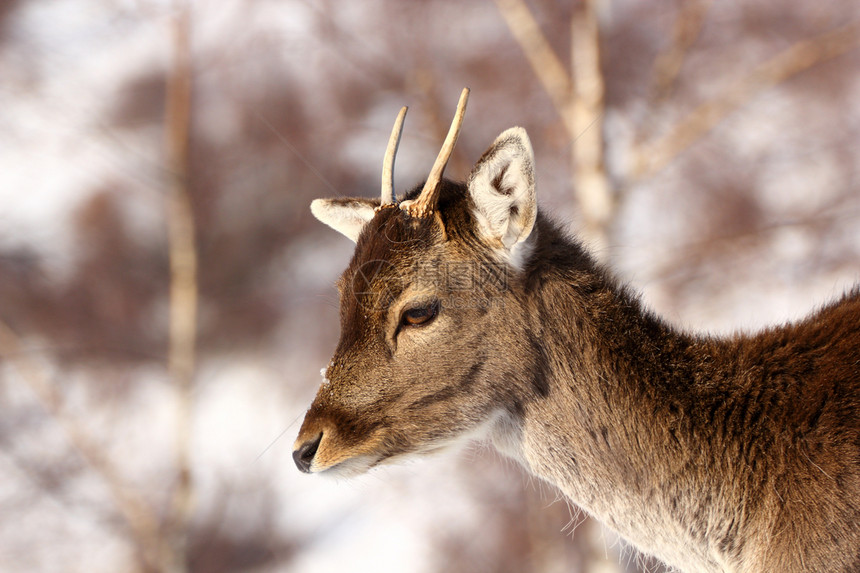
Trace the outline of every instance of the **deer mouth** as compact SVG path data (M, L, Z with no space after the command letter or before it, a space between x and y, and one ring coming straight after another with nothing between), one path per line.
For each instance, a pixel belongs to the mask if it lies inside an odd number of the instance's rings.
M448 435L418 436L399 430L384 421L360 428L353 425L342 426L330 419L307 418L294 446L292 456L297 468L304 473L348 477L360 475L377 466L418 457L423 457L461 448L470 442L486 440L498 420L498 416L490 416L485 422L475 427Z

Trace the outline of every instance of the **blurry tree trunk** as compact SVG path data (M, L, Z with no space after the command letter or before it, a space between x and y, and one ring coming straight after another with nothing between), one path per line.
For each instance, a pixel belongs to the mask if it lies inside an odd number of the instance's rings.
M196 330L198 298L194 216L189 188L189 157L191 90L190 25L189 7L184 4L178 7L172 22L172 61L168 72L166 98L166 143L169 185L167 197L167 208L170 270L169 331L168 365L170 378L177 392L178 404L176 438L177 481L168 526L169 541L173 547L174 562L166 564L169 571L179 573L187 570L187 546L188 528L192 509L193 493L190 459L192 424L192 398L195 363Z
M573 184L583 217L582 238L591 245L594 253L600 260L607 257L609 244L608 229L614 210L614 199L604 163L604 132L603 127L605 91L600 59L600 40L598 12L602 0L585 0L582 5L575 8L571 21L571 63L573 80L571 97L570 134L572 138L571 161L573 172Z

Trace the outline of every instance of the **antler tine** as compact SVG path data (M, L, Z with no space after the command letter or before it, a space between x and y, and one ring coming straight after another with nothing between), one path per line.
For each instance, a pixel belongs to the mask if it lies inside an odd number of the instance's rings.
M425 217L433 213L435 209L442 177L445 168L456 144L463 121L470 90L465 87L461 93L455 115L448 133L420 195L415 201L402 203L400 207L407 211L411 217Z
M381 202L379 208L396 205L396 199L394 185L394 166L396 154L398 149L405 117L408 107L404 106L401 109L396 119L392 130L384 157L381 181Z

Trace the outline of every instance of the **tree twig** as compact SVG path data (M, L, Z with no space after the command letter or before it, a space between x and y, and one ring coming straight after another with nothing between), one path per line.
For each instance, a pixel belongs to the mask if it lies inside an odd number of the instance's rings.
M634 153L633 176L639 178L647 178L665 167L677 156L707 133L728 115L745 104L756 95L820 63L843 54L860 44L860 24L853 22L829 32L799 42L757 67L751 72L734 83L715 98L700 105L677 124L663 137L639 147Z
M99 476L108 488L116 510L128 529L132 541L136 546L142 559L149 567L160 568L163 563L173 561L172 549L163 543L157 516L148 503L130 487L114 464L105 454L103 450L82 427L80 423L63 409L61 397L40 365L32 359L15 331L0 319L0 357L12 365L50 416L62 429L70 444L95 474Z
M169 183L167 198L167 208L170 272L169 340L168 359L169 375L178 395L178 413L176 437L177 480L171 515L170 537L177 560L169 565L170 570L179 573L187 570L187 539L193 499L193 488L190 462L193 404L193 380L195 369L198 296L194 216L189 187L189 151L191 116L192 79L190 44L190 11L186 4L180 2L172 21L172 59L167 80L166 105L166 142Z
M535 19L530 9L523 0L495 0L498 10L505 20L512 35L520 46L534 71L564 122L565 128L569 130L573 127L571 105L572 81L564 66L550 45ZM570 131L571 138L576 138L576 133Z
M674 25L672 41L668 48L661 52L654 61L653 80L654 90L658 100L666 97L679 76L683 63L690 48L699 36L712 0L690 0L680 3L678 15Z

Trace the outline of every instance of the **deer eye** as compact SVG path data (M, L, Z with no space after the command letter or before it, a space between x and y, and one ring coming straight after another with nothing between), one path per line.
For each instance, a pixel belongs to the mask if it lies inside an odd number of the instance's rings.
M401 325L410 326L424 326L430 323L437 316L439 309L439 304L438 300L433 300L423 305L410 308L404 311L401 316Z

